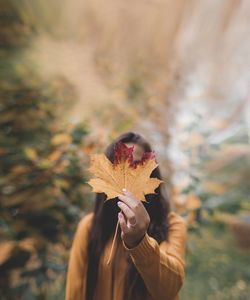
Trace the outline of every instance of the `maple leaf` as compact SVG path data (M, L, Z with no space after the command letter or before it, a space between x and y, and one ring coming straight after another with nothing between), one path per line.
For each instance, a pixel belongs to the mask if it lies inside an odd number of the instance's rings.
M96 177L87 182L92 186L94 192L107 194L107 200L117 197L120 194L122 194L122 189L125 188L131 192L137 200L146 201L145 195L150 194L155 194L155 190L162 181L157 178L150 178L151 173L158 165L155 160L155 156L154 152L145 152L139 161L134 161L133 156L134 146L128 147L123 143L119 142L115 147L114 152L114 164L103 154L92 154L90 158L90 166L89 171Z

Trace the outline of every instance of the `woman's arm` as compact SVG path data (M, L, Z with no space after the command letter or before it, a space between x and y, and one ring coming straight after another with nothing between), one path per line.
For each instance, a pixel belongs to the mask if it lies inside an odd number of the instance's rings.
M88 236L88 232L91 222L92 214L89 214L83 218L79 223L75 234L70 254L67 277L66 286L66 300L80 300L84 299L83 290L84 278L86 277L84 276L86 265L87 246Z
M138 271L140 273L149 292L154 299L171 300L175 298L182 285L184 277L184 259L186 239L186 226L182 218L174 213L170 213L169 218L170 228L169 226L168 241L162 242L159 246L155 239L151 237L146 233L141 242L135 247L130 249L123 243Z
M124 190L124 195L117 196L123 202L117 202L122 211L118 215L122 232L121 236L123 240L123 244L131 256L132 260L143 279L148 291L155 300L173 300L182 286L184 275L184 258L186 238L186 226L184 220L175 213L170 213L168 217L169 224L168 241L164 241L159 246L156 240L147 234L147 230L150 220L148 213L142 203L137 199L128 191Z

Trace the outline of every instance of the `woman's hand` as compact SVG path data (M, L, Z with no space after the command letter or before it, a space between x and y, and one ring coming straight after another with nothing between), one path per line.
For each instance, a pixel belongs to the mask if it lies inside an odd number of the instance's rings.
M129 248L132 248L138 245L145 235L150 222L150 218L148 213L141 201L135 198L132 193L123 188L124 195L119 195L118 197L121 201L118 202L118 206L119 206L122 212L119 212L118 216L120 225L122 230L121 237L124 241L125 245Z

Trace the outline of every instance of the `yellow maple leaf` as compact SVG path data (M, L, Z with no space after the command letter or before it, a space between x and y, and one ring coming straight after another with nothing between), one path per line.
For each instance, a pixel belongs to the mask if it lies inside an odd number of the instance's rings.
M118 143L115 149L115 159L113 164L104 154L91 154L91 158L89 171L96 177L87 182L92 186L94 192L107 194L107 200L117 197L120 194L122 194L122 189L125 188L131 192L138 200L146 201L145 195L150 194L155 194L155 190L162 181L157 178L150 178L151 173L158 165L155 160L154 152L145 152L141 160L135 162L133 159L133 147L128 147L122 143Z

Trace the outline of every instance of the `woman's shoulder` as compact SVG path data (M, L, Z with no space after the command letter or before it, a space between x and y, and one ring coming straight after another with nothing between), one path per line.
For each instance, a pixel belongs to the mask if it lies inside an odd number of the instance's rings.
M79 224L78 222L77 230L82 232L83 231L88 231L90 229L92 222L94 214L93 212L89 213L88 213L80 219Z
M185 220L180 215L173 211L169 212L167 216L168 220L168 224L170 228L177 228L177 226L180 230L181 229L185 231L187 226L187 224Z

